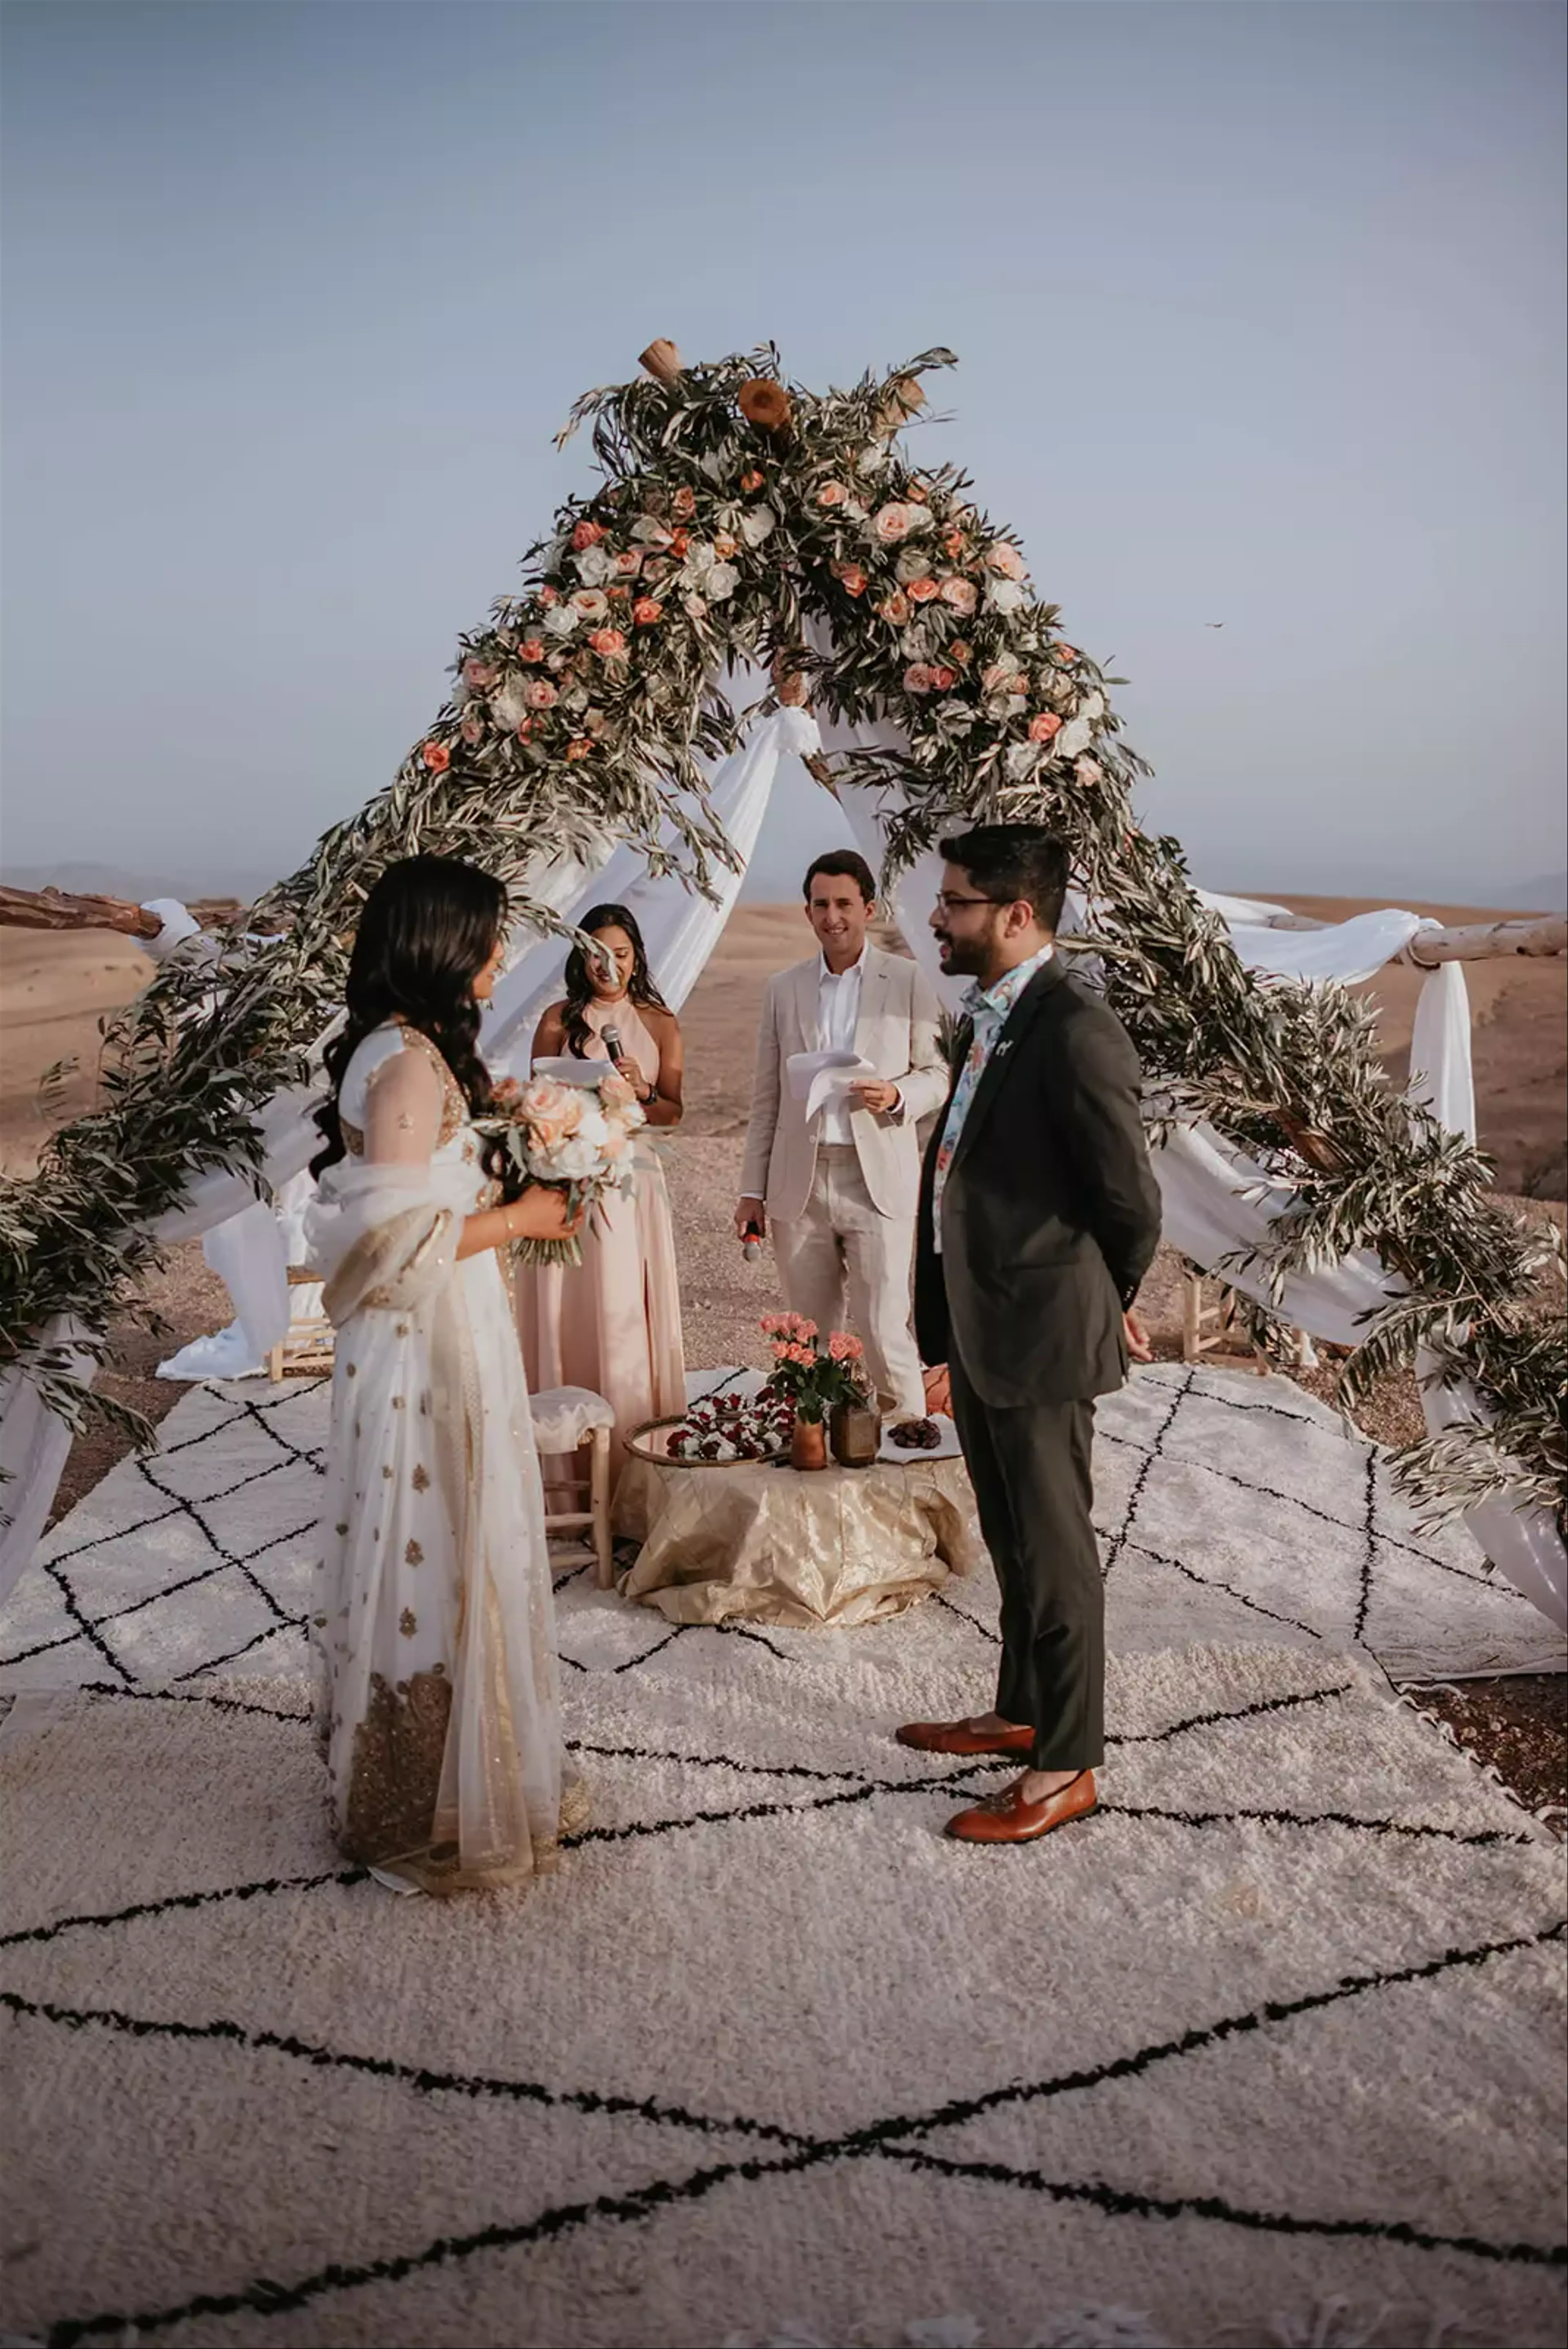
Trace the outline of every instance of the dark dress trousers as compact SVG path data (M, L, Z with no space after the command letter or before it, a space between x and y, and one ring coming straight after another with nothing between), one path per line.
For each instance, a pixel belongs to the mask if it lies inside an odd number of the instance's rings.
M1082 1770L1103 1760L1104 1596L1092 1518L1093 1399L1122 1385L1128 1363L1122 1321L1158 1245L1160 1204L1142 1125L1138 1059L1116 1016L1067 970L1058 952L1023 992L1002 1029L973 1094L943 1188L940 1254L933 1244L934 1174L946 1113L939 1123L923 1165L916 1267L916 1330L923 1361L950 1367L955 1420L1001 1589L1002 1651L995 1709L1008 1721L1034 1726L1033 1768ZM954 1043L955 1082L971 1040L966 1023Z

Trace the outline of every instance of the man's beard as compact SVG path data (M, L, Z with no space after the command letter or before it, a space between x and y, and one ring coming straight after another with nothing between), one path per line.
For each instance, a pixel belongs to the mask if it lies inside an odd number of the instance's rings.
M983 978L990 968L993 942L989 935L962 940L950 935L938 939L939 949L942 951L941 968L947 976Z

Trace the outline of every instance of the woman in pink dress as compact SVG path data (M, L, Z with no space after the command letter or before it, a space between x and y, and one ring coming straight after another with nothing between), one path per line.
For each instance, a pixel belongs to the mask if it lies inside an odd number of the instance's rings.
M611 1196L581 1233L583 1263L577 1268L523 1266L516 1274L519 1329L530 1391L571 1385L589 1389L611 1402L617 1418L611 1475L619 1474L624 1436L639 1423L685 1410L684 1361L673 1229L662 1166L654 1146L639 1137L629 1193ZM533 1040L532 1058L618 1059L622 1072L634 1086L650 1128L674 1126L682 1116L682 1040L677 1018L664 1004L649 973L636 917L624 906L609 904L594 907L578 925L595 942L592 957L576 947L565 967L566 996L545 1010Z

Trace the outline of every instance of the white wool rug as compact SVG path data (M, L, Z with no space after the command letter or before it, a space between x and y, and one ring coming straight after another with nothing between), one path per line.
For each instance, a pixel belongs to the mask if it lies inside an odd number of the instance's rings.
M1393 1486L1383 1455L1314 1399L1285 1380L1163 1364L1139 1373L1096 1413L1096 1514L1106 1579L1108 1643L1119 1653L1158 1651L1192 1642L1290 1644L1318 1654L1362 1647L1397 1681L1511 1671L1556 1671L1568 1663L1563 1634L1487 1564L1463 1530L1424 1533ZM253 1382L196 1389L164 1420L156 1454L123 1461L48 1537L0 1619L0 1690L94 1683L149 1687L213 1670L265 1673L306 1669L303 1641L327 1416L327 1387L321 1381L274 1389ZM878 1630L900 1655L954 1654L952 1609L971 1618L978 1673L997 1618L990 1574L951 1585L940 1602ZM631 1656L670 1634L655 1611L619 1607L580 1629L570 1602L562 1638Z
M988 1659L982 1640L940 1607L854 1633L672 1630L576 1581L565 1615L569 1732L596 1800L594 1825L533 1889L444 1904L396 1896L338 1860L326 1834L303 1680L272 1675L22 1697L0 1732L6 1899L0 1962L8 2102L0 2331L10 2341L513 2349L726 2343L916 2344L1556 2344L1563 2327L1563 1852L1486 1776L1349 1657L1301 1647L1201 1648L1113 1661L1103 1814L1025 1851L979 1851L941 1838L944 1816L997 1771L906 1754L888 1734L900 1717L969 1707Z

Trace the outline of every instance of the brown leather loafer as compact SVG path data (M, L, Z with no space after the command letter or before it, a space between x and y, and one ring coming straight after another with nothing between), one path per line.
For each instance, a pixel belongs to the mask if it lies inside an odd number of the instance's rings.
M962 1721L955 1723L917 1723L901 1725L895 1733L897 1743L921 1752L963 1756L1000 1754L1029 1755L1034 1742L1034 1731L1027 1725L992 1733L973 1731Z
M951 1837L979 1843L1019 1843L1036 1839L1059 1826L1092 1815L1098 1806L1094 1772L1086 1769L1051 1796L1033 1804L1023 1802L1016 1785L950 1819L944 1831Z

